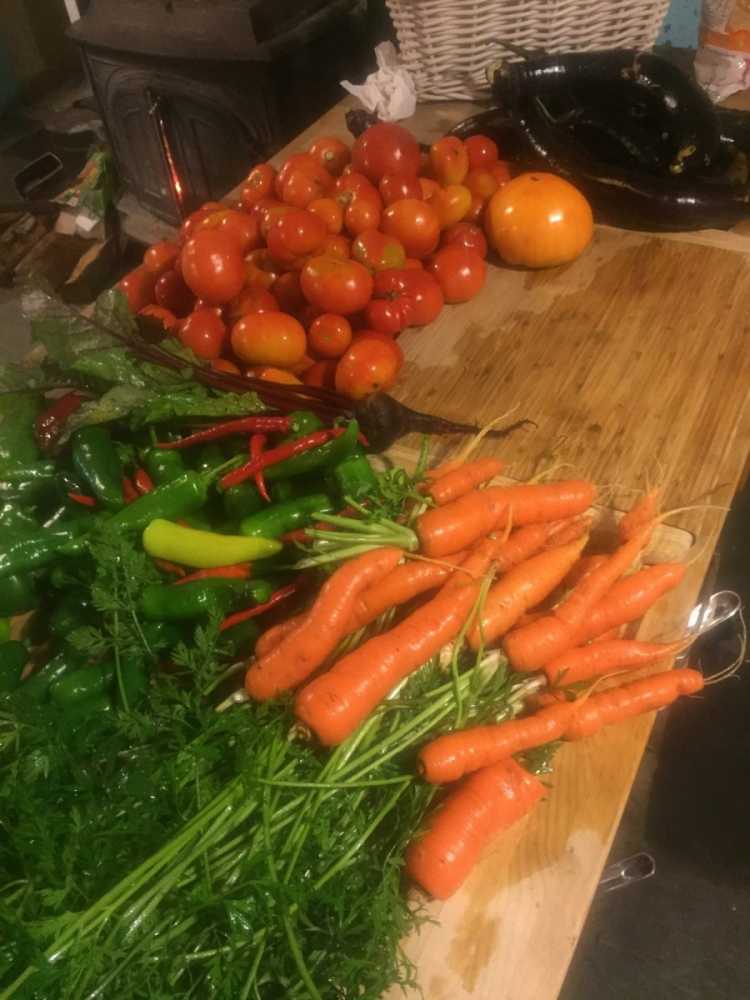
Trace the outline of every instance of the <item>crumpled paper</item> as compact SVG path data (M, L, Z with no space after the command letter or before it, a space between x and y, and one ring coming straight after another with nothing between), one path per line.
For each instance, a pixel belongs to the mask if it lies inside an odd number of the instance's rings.
M385 121L394 121L409 117L414 113L417 101L415 85L409 72L400 65L395 46L389 41L378 44L375 49L378 70L368 76L363 84L357 85L347 81L341 81L341 87L359 99L367 111L377 114L378 118Z

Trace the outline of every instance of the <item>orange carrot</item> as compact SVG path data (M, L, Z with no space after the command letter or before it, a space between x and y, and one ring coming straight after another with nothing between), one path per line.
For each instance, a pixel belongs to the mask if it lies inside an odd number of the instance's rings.
M558 522L552 522L553 525L557 525L550 535L547 544L556 546L567 544L589 533L591 526L591 518L586 516L569 518Z
M456 637L465 623L480 589L482 576L490 567L493 555L500 542L490 538L482 541L468 556L436 596L409 615L391 630L373 637L337 662L329 671L316 678L298 694L295 709L297 717L313 731L325 746L341 743L400 682L425 663L447 643Z
M342 565L326 582L304 621L265 655L251 662L245 678L246 691L257 700L265 700L297 686L325 661L345 634L358 596L367 587L391 571L403 556L402 550L394 547L385 547L370 551Z
M612 639L593 643L586 646L573 648L550 661L543 669L551 685L567 685L577 683L595 677L639 668L663 659L674 657L685 645L683 640L670 643L651 643L625 639Z
M576 519L568 519L527 525L511 532L510 536L496 551L494 558L497 573L505 573L516 565L535 555L547 546L566 544L580 537L587 532L588 521Z
M529 812L544 794L545 789L540 781L513 761L509 760L478 772L449 794L428 821L427 829L412 842L406 853L406 871L415 881L434 897L445 899L452 895L463 883L476 863L485 847L496 834L512 825Z
M251 568L249 563L241 563L237 564L201 569L193 573L186 575L175 581L173 585L175 586L194 581L213 578L232 579L240 579L244 580L249 578L251 574Z
M604 554L583 555L565 579L564 584L571 589L587 577L590 573L604 564L607 560L608 556Z
M292 617L278 624L273 626L260 635L256 642L254 651L256 659L263 657L275 647L283 639L296 630L306 617L306 612Z
M559 702L542 709L533 715L492 726L482 726L452 733L432 741L419 753L419 766L424 778L434 784L457 780L464 775L507 759L513 754L557 739L576 740L592 735L605 726L670 704L680 696L701 690L704 682L700 672L690 668L680 668L657 674L571 702Z
M658 512L661 489L656 488L644 494L620 520L617 527L618 536L623 543L630 540L640 528L649 523L653 524Z
M490 588L481 611L481 621L476 621L470 629L467 636L469 645L475 651L484 643L491 644L510 629L526 611L535 606L555 589L577 560L587 540L585 536L567 545L548 549L515 566Z
M481 484L489 481L500 474L504 466L503 462L496 458L487 457L464 463L456 468L446 472L438 478L432 478L426 492L439 505L443 505L465 495Z
M599 603L593 607L584 621L577 627L562 621L554 614L544 616L529 624L510 632L502 642L514 670L530 671L542 668L547 663L567 650L614 628L641 618L662 595L679 584L684 576L685 568L682 564L668 563L648 567L617 582Z
M441 507L428 510L419 519L418 530L424 554L434 557L441 557L467 547L478 539L504 526L510 516L515 527L560 519L583 513L591 504L595 496L595 487L587 481L567 481L555 483L489 487L482 490L474 490L464 496Z

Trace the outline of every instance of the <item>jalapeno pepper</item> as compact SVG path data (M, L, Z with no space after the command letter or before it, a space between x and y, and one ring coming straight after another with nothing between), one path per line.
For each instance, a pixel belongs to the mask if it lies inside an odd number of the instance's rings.
M29 659L29 654L27 648L21 641L8 640L0 643L0 692L6 692L14 690L20 685L22 673Z
M307 525L311 519L311 515L318 512L325 513L333 512L333 507L328 497L324 494L318 493L274 505L244 519L241 523L240 529L243 535L270 538L277 538L288 532Z
M108 430L99 425L82 428L72 436L72 454L74 467L90 488L87 492L91 492L106 506L118 508L123 506L122 480L123 476L122 466Z
M324 424L314 412L307 410L295 411L288 415L290 431L282 440L285 441L295 440L306 435L323 428Z
M186 527L158 517L145 528L142 539L145 551L153 557L196 568L209 568L248 561L273 555L280 550L281 544L273 539L228 535Z
M80 654L70 649L65 649L54 656L43 666L22 683L20 691L26 697L33 701L40 702L45 699L52 684L83 665L84 657Z
M38 606L39 600L34 586L34 582L30 574L16 574L0 578L0 615L4 617L25 613L34 609Z
M52 463L42 462L19 465L4 465L0 470L0 496L7 500L21 500L25 503L34 503L47 492L54 489L57 471Z
M115 674L114 664L102 664L90 665L70 671L64 676L50 684L49 691L50 699L59 707L63 708L81 703L106 692L111 688Z
M334 466L331 471L332 479L337 489L342 503L347 497L359 501L378 489L378 479L364 452L358 448L355 452Z
M185 473L185 465L182 455L176 451L168 451L155 447L151 447L143 455L143 464L157 487L162 486L177 479Z
M207 579L177 587L159 584L148 585L141 595L141 610L146 620L159 621L181 621L202 617L212 613L224 614L231 608L248 600L261 604L272 588L266 581L237 581L214 579Z
M230 488L223 492L222 499L225 513L230 520L237 521L262 509L264 504L254 483L246 482Z
M106 523L115 530L126 531L141 531L155 519L184 517L201 509L207 501L209 489L215 474L188 472L139 498L122 510L108 518Z
M12 542L0 548L0 578L30 571L50 564L62 556L76 555L84 550L85 542L82 536L90 524L89 519L81 519L52 529L42 529L19 536Z

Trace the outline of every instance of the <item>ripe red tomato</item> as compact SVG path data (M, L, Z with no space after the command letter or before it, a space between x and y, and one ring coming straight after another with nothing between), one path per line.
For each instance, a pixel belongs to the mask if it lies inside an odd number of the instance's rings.
M244 315L254 312L279 311L279 304L273 294L265 288L259 285L248 285L237 296L228 303L226 309L227 319L231 324Z
M474 297L482 288L486 279L486 263L477 251L458 245L450 245L438 251L429 263L429 271L437 278L447 303L465 302Z
M217 229L221 232L228 234L236 243L239 251L242 255L263 245L258 218L247 213L230 209L226 211L218 222Z
M307 210L320 218L324 223L328 234L334 235L340 233L343 227L344 207L341 203L334 198L329 197L314 200L307 206Z
M421 176L418 179L421 191L421 198L424 200L428 200L436 193L440 190L440 186L433 178Z
M395 237L386 235L375 229L369 229L359 234L352 244L351 251L351 257L373 271L383 270L389 268L401 268L405 265L406 255L404 248Z
M373 197L380 197L377 187L363 174L357 172L343 173L335 182L334 189L336 196L341 198L345 205L352 197L360 195L367 195Z
M411 174L385 174L380 180L378 189L385 205L389 205L396 201L407 198L418 199L423 198L422 187L418 178Z
M263 248L250 252L244 259L246 285L251 286L258 286L268 289L273 285L280 273L279 265L274 262L267 248Z
M402 126L392 123L381 122L371 126L355 140L352 150L352 164L354 171L363 173L372 181L376 183L386 174L399 173L417 175L420 164L420 152L418 143L412 134Z
M403 295L395 299L387 298L375 298L368 303L364 311L364 321L367 327L375 331L395 337L412 323L415 309L414 301L409 295Z
M374 290L374 297L397 300L404 296L411 301L413 311L409 325L422 326L433 321L440 314L444 301L443 293L437 280L429 273L421 269L406 268L397 270L383 271L375 275Z
M321 253L328 256L338 257L342 259L348 259L351 255L351 240L347 237L339 234L335 234L327 237L321 249Z
M194 235L196 229L205 219L216 212L227 208L222 203L213 201L215 202L208 202L190 215L182 224L178 237L178 243L183 244Z
M302 168L296 168L287 175L282 187L282 201L297 208L305 208L313 201L325 197L330 190L332 178L322 169L322 173L327 175L324 180Z
M195 302L195 296L182 277L175 269L164 273L157 281L154 292L157 304L171 311L178 318L184 317L193 309Z
M490 169L496 181L499 188L501 188L511 180L512 176L509 163L506 161L499 161L491 165Z
M309 152L332 176L338 177L350 161L351 155L349 146L336 137L320 137L311 146Z
M191 313L182 323L179 332L179 338L183 345L191 350L197 357L209 360L218 358L222 352L227 331L225 324L213 309L199 309Z
M469 163L468 154L462 140L454 136L446 136L433 143L430 149L430 162L435 179L442 185L462 184L469 170Z
M380 224L382 211L382 202L377 194L373 197L366 195L359 195L354 197L347 206L344 213L344 225L348 233L352 236L356 236L367 230L377 229Z
M202 229L186 243L182 251L181 260L182 273L185 281L196 296L214 304L223 304L236 296L245 284L245 271L242 254L238 250L235 238L226 233L210 229Z
M348 315L362 310L371 297L373 288L373 280L368 270L358 262L329 256L316 256L307 261L301 273L301 286L306 299L314 306L325 312Z
M143 265L147 271L154 275L159 276L167 270L171 269L180 251L176 243L169 241L160 241L149 248L144 254Z
M381 228L384 232L397 238L403 246L408 256L419 258L429 255L437 246L440 233L439 219L434 209L422 199L403 199L387 207L383 215Z
M484 217L485 202L477 195L473 195L469 210L462 221L480 225Z
M161 324L166 333L172 333L177 329L178 323L178 318L169 310L159 305L149 304L139 311L138 315L149 318Z
M147 270L145 266L141 265L127 274L118 282L116 287L125 295L130 311L136 313L154 302L156 275Z
M347 350L352 340L352 328L346 317L330 313L324 313L313 320L308 331L308 345L313 352L322 358L327 359L339 357Z
M492 196L499 186L492 169L486 167L484 168L477 168L470 170L465 179L464 184L471 192L473 196L479 197L482 201L486 201Z
M305 331L299 322L293 317L281 312L270 311L249 314L241 318L232 328L231 341L233 351L241 360L254 365L271 365L281 368L289 368L298 363L305 355L306 343Z
M470 209L472 198L471 193L467 187L457 184L451 184L439 190L435 195L430 198L429 203L436 213L441 230L462 220Z
M395 341L390 344L380 335L365 332L358 336L338 362L335 377L335 386L337 391L355 400L360 399L376 391L387 391L393 386L403 362L403 355Z
M497 161L499 157L499 153L497 145L492 139L485 135L480 134L476 134L464 140L464 145L468 155L469 167L472 170L489 166Z
M293 206L279 202L274 202L263 209L260 215L260 229L262 238L267 241L270 231L278 220L284 215L293 212L298 211Z
M240 191L240 199L245 209L250 209L262 199L272 196L276 172L275 168L270 163L263 163L255 166L250 172Z
M305 371L302 380L305 385L331 389L335 390L335 375L337 364L335 360L323 360L317 362Z
M284 312L297 314L308 304L301 290L299 272L295 270L284 273L277 278L272 287L272 292L279 304L277 308Z
M274 189L277 197L282 198L284 186L291 174L300 170L314 178L323 186L330 188L332 181L331 175L327 171L313 155L304 152L290 155L279 170L274 182Z
M318 251L322 245L327 235L326 226L322 219L313 213L302 209L297 209L279 215L269 229L267 239L268 248L274 260L288 267L300 269L304 262L304 258Z
M488 247L486 238L481 228L474 224L463 221L455 224L444 230L441 239L441 246L457 245L477 252L483 259L487 257Z
M425 267L423 261L415 258L407 258L404 264L404 268L411 269L416 269L421 270Z

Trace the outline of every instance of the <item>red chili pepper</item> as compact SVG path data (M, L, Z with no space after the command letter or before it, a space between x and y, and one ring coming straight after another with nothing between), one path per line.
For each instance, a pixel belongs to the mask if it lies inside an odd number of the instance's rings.
M155 558L153 561L155 566L164 572L172 574L182 578L186 575L186 571L183 567L166 560Z
M122 482L122 487L123 499L126 504L128 504L139 498L140 494L136 489L131 479L127 477L123 477Z
M285 543L299 542L304 543L312 541L311 537L307 533L306 529L297 529L281 535L279 540Z
M139 467L136 471L133 477L133 483L140 496L150 492L154 489L154 483L149 474L143 467Z
M227 421L207 427L190 435L175 441L159 443L157 447L164 449L179 449L226 437L238 433L274 432L287 431L291 429L291 419L286 416L254 416Z
M85 506L92 507L96 506L96 499L90 496L74 492L68 492L67 497L74 502Z
M369 448L369 442L366 436L360 431L358 434L358 442L364 446L364 447Z
M199 570L195 572L184 576L180 580L175 581L173 585L177 585L194 581L213 578L232 579L248 579L251 574L251 566L247 563L236 564Z
M251 460L259 460L263 454L268 435L262 434L253 434L250 440L250 454ZM254 476L254 481L257 489L261 497L265 502L270 503L271 499L267 487L262 469L259 469Z
M37 416L35 423L35 434L42 450L48 450L62 433L66 421L80 407L88 396L74 390L54 400L49 407Z
M286 543L291 542L300 542L304 543L313 541L308 534L309 529L296 529L280 536L279 540ZM356 516L360 513L351 507L347 506L337 513L337 516L342 517ZM332 525L322 522L313 523L313 528L323 530L335 530Z
M258 471L320 446L344 433L345 428L338 427L313 432L294 441L288 442L266 451L257 459L253 459L236 469L229 472L221 479L220 484L224 490L255 476Z
M229 616L222 621L219 627L220 632L228 629L249 619L260 615L291 595L296 592L299 586L299 582L294 582L283 587L272 594L268 601L263 604L257 605L244 611L237 612Z

